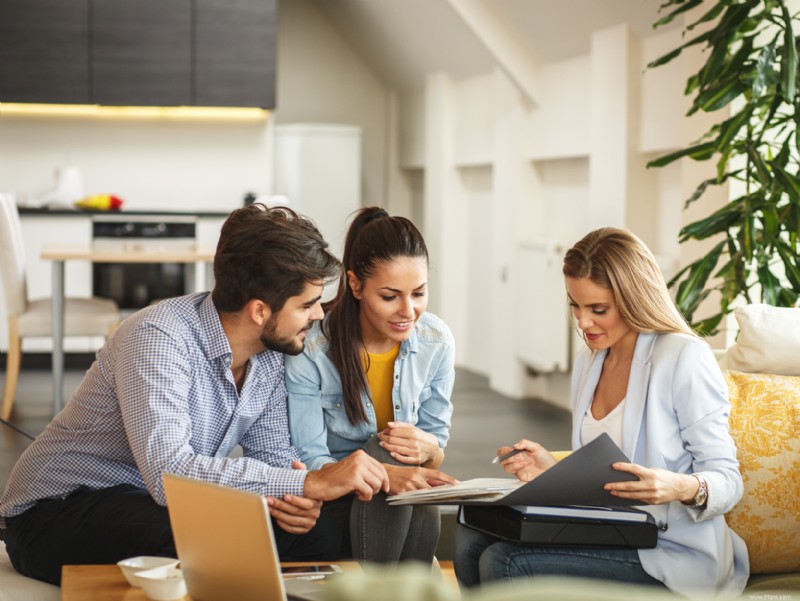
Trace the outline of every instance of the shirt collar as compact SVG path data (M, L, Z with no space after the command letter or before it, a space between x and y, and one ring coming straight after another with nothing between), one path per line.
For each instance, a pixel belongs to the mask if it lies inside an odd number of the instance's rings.
M219 314L213 302L210 292L200 305L199 310L199 318L201 330L204 334L207 350L207 354L210 359L223 359L226 357L232 357L232 351L229 342L222 326Z

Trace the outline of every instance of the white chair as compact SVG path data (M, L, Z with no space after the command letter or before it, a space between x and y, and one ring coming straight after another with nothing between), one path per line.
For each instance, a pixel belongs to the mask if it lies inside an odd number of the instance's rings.
M22 350L22 339L28 337L48 337L52 335L51 299L29 300L27 294L26 269L21 225L16 204L10 195L0 194L0 275L3 285L8 323L8 348L4 399L1 417L6 421L10 416L15 396L20 367ZM109 336L121 321L121 315L115 302L107 299L93 298L66 298L65 306L64 336Z

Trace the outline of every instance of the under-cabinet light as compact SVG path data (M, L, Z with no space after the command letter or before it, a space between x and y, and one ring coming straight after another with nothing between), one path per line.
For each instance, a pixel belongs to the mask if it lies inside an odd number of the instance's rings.
M186 106L170 107L148 106L117 106L5 103L0 103L0 116L4 115L116 118L148 119L205 120L263 121L269 117L270 111L258 108L242 107L200 107Z

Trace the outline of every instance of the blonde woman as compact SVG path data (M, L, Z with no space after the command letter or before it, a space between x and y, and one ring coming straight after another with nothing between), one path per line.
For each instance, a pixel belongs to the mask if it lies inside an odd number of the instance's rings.
M632 461L613 465L617 471L633 474L639 479L605 485L612 495L640 502L662 528L654 549L619 549L531 547L501 541L461 527L456 536L455 570L461 582L469 586L488 581L545 575L585 577L664 586L686 596L701 591L733 596L742 592L750 571L745 543L727 527L723 515L741 498L742 486L734 444L728 429L729 405L725 381L708 346L691 331L671 300L661 273L649 249L630 232L606 227L589 233L566 253L563 268L569 304L589 351L577 358L572 377L573 449L586 444L605 431ZM498 451L502 454L514 448L526 451L503 462L504 470L527 482L556 463L552 455L538 443L524 440Z

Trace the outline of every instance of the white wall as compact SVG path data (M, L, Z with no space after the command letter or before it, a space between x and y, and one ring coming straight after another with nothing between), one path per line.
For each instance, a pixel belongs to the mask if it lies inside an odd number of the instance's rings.
M553 319L565 319L564 334L576 351L581 344L570 332L565 299L552 301L553 307L531 311L517 295L536 274L522 273L513 258L522 241L554 241L567 247L594 228L611 225L626 227L639 234L655 253L667 276L699 253L695 248L687 257L676 241L679 228L692 216L682 213L683 203L710 166L681 163L647 171L645 163L662 153L691 142L708 123L708 116L687 125L683 83L701 58L689 55L660 70L647 71L646 64L681 42L679 30L641 40L624 24L593 33L590 54L539 67L537 105L533 107L501 71L456 81L445 73L429 74L423 91L400 96L398 166L409 174L423 172L424 229L437 269L432 305L452 327L458 344L457 364L487 375L493 388L510 396L538 396L567 407L569 394L568 372L533 375L514 350L519 337L541 335Z

